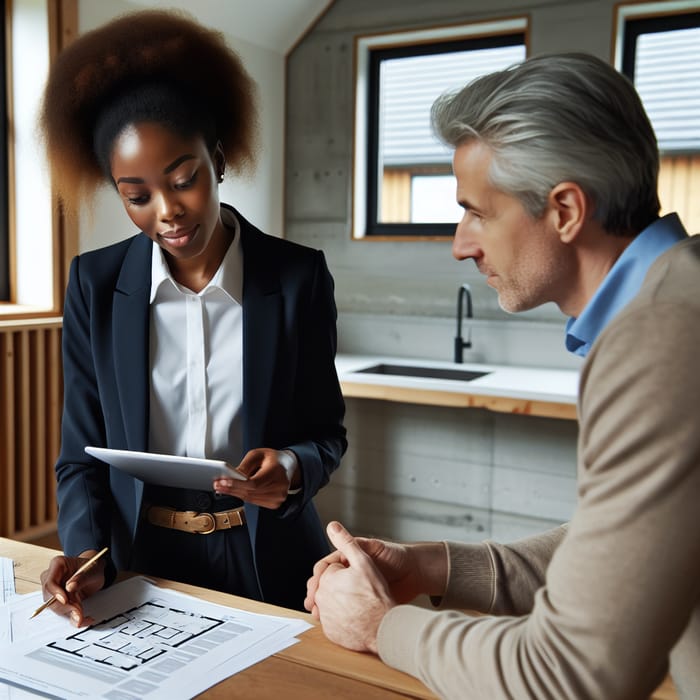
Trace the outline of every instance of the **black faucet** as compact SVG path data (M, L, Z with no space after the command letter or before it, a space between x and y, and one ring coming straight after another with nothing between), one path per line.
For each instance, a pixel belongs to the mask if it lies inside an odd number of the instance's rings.
M470 319L473 318L472 300L470 287L469 284L463 284L458 290L457 313L457 327L456 336L454 340L454 363L463 363L463 348L471 348L471 327L468 328L468 337L465 342L462 337L462 320L464 312L464 300L466 297L466 317Z

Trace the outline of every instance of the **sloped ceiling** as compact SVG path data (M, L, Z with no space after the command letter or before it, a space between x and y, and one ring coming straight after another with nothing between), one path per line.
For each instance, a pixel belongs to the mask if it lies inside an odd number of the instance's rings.
M141 9L145 7L158 8L177 8L188 11L204 23L219 28L226 33L267 49L285 55L312 24L334 0L198 0L194 3L190 0L127 0L133 5Z

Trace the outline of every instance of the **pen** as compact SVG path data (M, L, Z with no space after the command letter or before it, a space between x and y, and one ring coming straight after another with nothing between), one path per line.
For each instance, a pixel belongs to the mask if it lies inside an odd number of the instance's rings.
M101 551L96 554L78 568L69 578L66 582L66 584L78 575L86 571L91 567L108 551L108 547L104 547ZM44 602L41 606L36 609L29 619L32 619L56 601L56 595L52 595L49 599Z

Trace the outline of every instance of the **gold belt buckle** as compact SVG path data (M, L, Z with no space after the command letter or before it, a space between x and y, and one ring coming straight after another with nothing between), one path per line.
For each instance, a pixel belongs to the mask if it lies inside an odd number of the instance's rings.
M204 535L213 533L216 529L216 521L214 517L211 513L205 512L203 513L198 513L196 517L201 517L205 516L209 519L210 523L210 527L205 530L195 530L196 534Z

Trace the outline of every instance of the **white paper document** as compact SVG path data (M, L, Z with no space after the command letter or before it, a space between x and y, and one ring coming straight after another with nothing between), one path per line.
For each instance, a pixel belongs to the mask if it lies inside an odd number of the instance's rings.
M0 580L1 584L0 601L0 605L10 600L15 594L14 569L14 564L12 559L4 557L0 557Z
M42 612L31 623L45 621L41 629L26 630L10 643L0 644L0 682L10 689L34 690L50 698L103 698L114 700L169 699L191 698L227 677L297 642L294 636L312 627L305 620L256 614L204 601L189 595L158 587L143 577L135 577L100 592L85 602L85 611L98 622L89 627L81 628L54 624L60 618L50 611ZM40 604L40 596L27 607Z
M0 651L5 645L25 640L35 635L57 635L63 632L68 633L75 629L66 618L51 613L47 615L44 613L32 619L32 613L44 602L40 590L32 593L14 596L8 603L0 607Z

